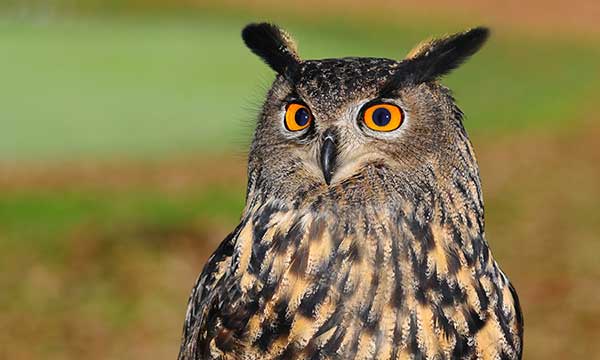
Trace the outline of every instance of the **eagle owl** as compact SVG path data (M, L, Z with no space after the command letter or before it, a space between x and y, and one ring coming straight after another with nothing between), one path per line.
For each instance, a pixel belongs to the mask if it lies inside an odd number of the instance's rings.
M462 123L462 115L449 90L437 81L481 48L489 33L484 27L421 43L403 60L355 57L302 61L289 34L270 23L249 24L241 34L247 46L277 73L261 112L249 154L246 202L238 227L228 235L208 261L191 293L178 359L521 359L523 324L517 293L490 253L484 233L484 211L478 168L472 147Z

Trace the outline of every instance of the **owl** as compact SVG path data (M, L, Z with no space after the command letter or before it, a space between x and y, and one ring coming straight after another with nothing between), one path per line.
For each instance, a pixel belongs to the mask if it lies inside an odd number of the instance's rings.
M523 321L516 291L492 256L484 232L484 209L478 166L458 108L449 89L440 84L438 80L476 53L488 38L489 31L482 27L421 43L402 60L354 57L302 61L291 37L275 25L262 23L246 25L241 34L246 45L277 73L260 113L249 154L246 202L239 224L225 239L209 259L191 293L184 323L179 359L521 359L523 343Z

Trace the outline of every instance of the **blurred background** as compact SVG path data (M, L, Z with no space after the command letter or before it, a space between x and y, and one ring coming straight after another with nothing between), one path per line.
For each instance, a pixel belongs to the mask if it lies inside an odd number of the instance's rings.
M2 0L0 7L0 329L0 359L175 359L189 291L208 256L238 220L244 201L245 155L263 95L275 75L243 46L239 31L247 22L268 20L284 26L296 37L303 58L354 56L403 57L419 40L481 24L492 26L494 34L487 46L472 60L443 81L454 90L479 159L486 203L487 236L496 257L518 289L526 320L525 359L600 358L600 118L597 108L600 92L600 1L474 1L306 1L291 3L276 1L112 0Z

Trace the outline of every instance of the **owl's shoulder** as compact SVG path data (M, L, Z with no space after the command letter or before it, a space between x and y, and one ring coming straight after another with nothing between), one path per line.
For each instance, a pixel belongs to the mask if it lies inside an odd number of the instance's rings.
M224 281L227 271L231 264L234 252L236 239L239 232L239 226L225 238L207 261L190 294L183 331L183 341L181 346L179 358L184 359L193 358L193 354L200 350L195 348L200 344L196 340L203 336L201 333L203 326L209 320L212 304L221 302L220 298L225 294L218 291L220 284Z

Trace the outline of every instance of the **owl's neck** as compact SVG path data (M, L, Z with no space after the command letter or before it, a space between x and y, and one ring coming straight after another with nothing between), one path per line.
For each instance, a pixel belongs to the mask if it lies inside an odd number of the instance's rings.
M483 204L477 172L454 172L455 176L438 180L434 172L426 170L420 177L421 181L415 181L413 176L392 175L386 167L373 164L355 176L331 186L320 185L300 186L294 191L280 191L275 187L256 192L250 192L244 218L253 223L255 242L266 236L265 249L274 245L290 253L311 254L312 243L320 243L319 252L329 252L319 256L350 256L350 252L365 257L371 262L387 261L421 267L417 272L430 273L434 267L437 272L456 272L461 263L475 267L488 266L490 255L484 236ZM396 259L384 257L389 249L397 249ZM327 240L320 240L315 237L322 237Z

